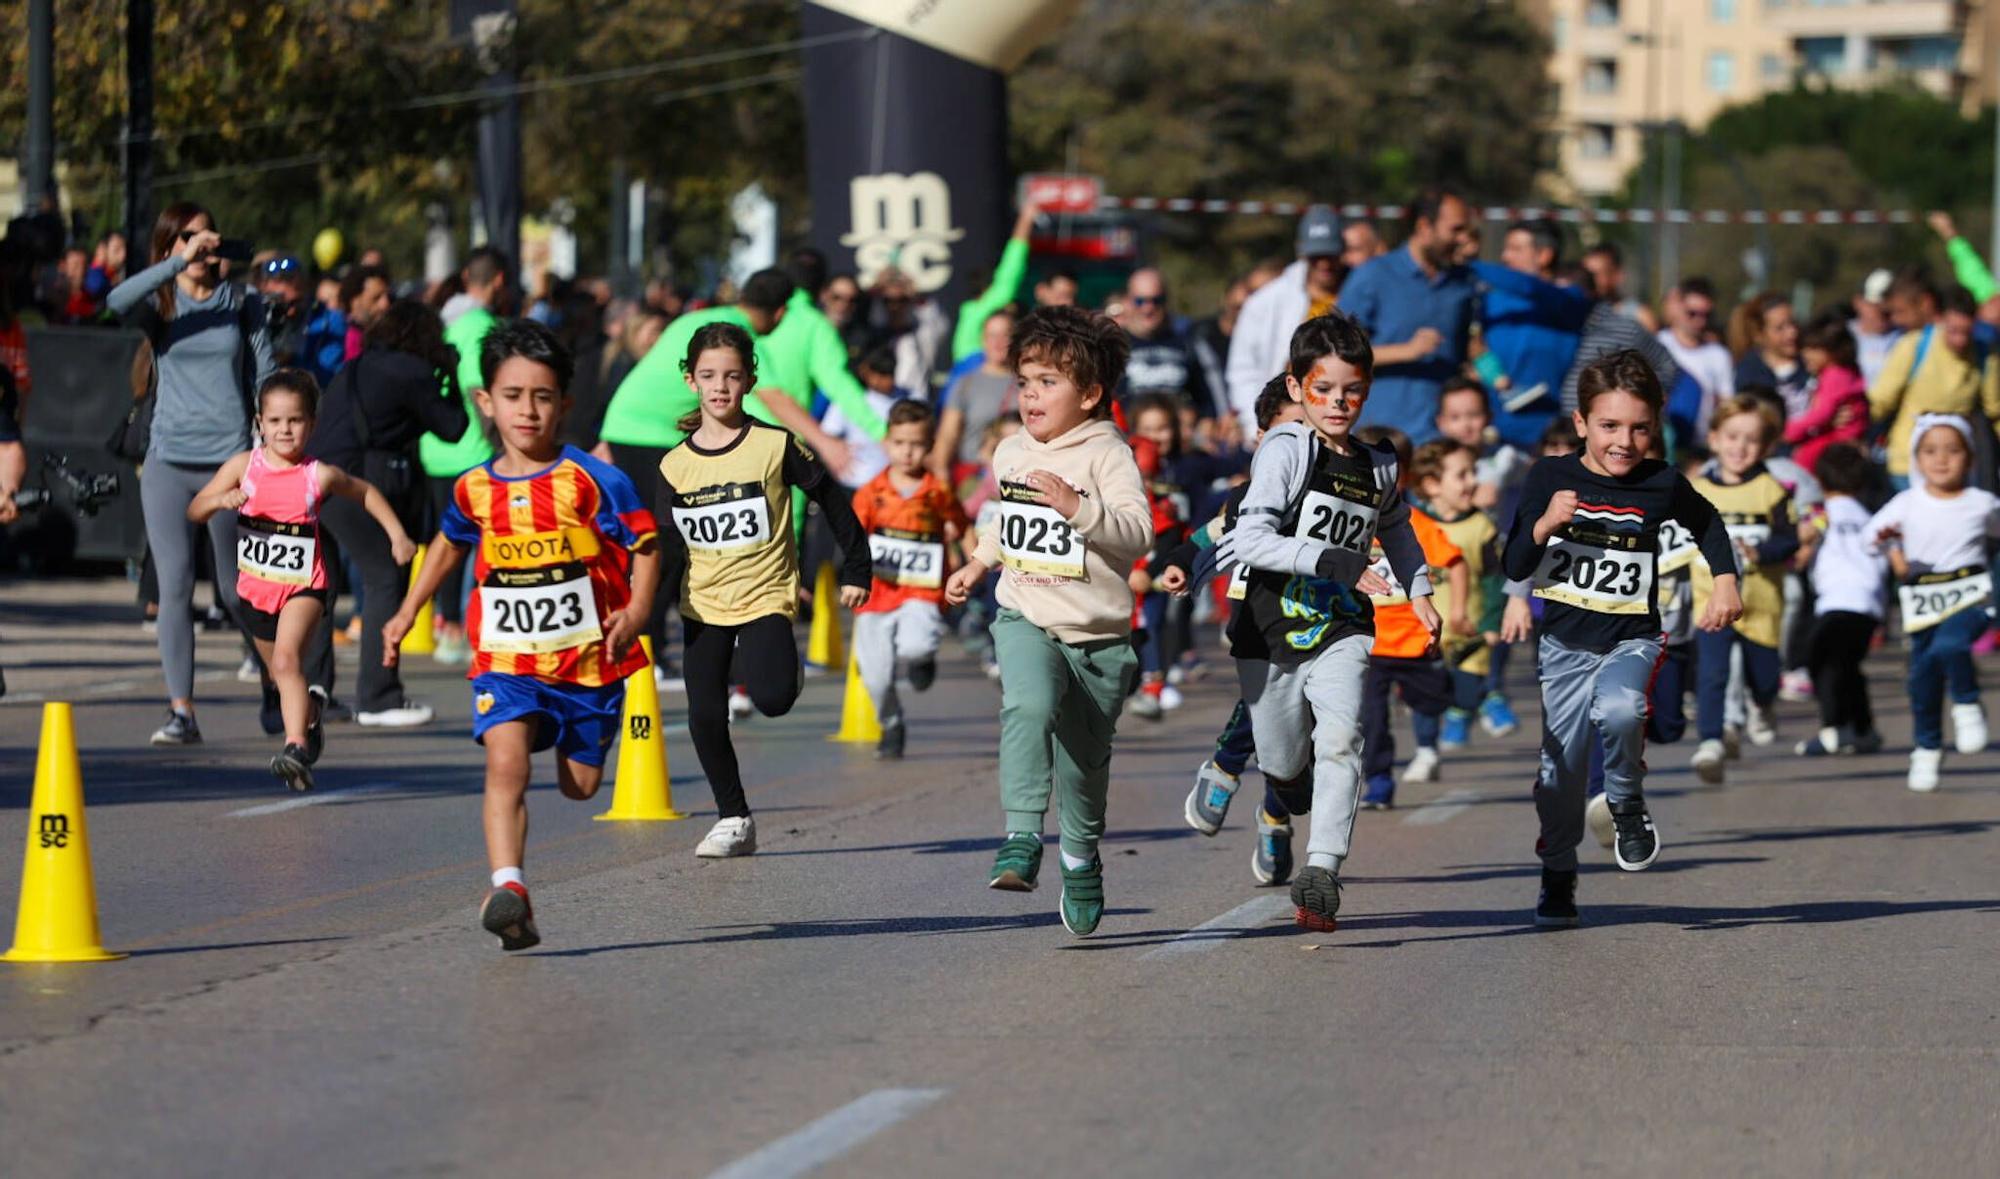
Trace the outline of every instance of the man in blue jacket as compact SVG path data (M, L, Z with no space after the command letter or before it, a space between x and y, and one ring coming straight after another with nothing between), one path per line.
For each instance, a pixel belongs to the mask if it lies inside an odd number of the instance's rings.
M1576 354L1581 331L1593 305L1590 295L1579 288L1556 285L1552 280L1560 258L1561 234L1553 221L1520 221L1509 228L1503 240L1502 264L1474 261L1472 269L1482 288L1482 339L1502 375L1488 378L1494 408L1493 423L1503 441L1532 453L1549 421L1561 412L1560 391Z

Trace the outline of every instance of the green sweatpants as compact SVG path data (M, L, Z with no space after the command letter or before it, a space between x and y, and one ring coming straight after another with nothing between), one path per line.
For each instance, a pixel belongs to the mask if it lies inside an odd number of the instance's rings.
M1073 858L1092 858L1104 830L1110 761L1117 718L1137 679L1137 656L1128 638L1107 639L1080 646L1061 642L1014 610L1002 608L991 628L1003 693L999 746L1001 798L1007 832L1042 832L1052 787L1059 793L1061 848Z

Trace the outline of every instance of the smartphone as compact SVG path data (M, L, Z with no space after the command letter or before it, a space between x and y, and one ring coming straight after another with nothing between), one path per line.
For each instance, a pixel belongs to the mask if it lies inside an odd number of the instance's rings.
M254 245L249 240L223 237L212 252L215 257L238 263L247 264L251 262L255 253Z

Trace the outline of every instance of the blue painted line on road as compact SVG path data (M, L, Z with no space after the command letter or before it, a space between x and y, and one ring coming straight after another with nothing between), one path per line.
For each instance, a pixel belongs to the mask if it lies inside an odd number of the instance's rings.
M948 1090L933 1088L891 1088L876 1090L755 1151L712 1173L709 1179L789 1179L809 1173L942 1098Z

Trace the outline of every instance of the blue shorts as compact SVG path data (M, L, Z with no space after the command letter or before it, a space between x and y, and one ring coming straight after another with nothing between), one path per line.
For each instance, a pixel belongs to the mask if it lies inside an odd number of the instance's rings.
M498 724L521 720L536 720L531 752L538 752L554 747L561 756L588 765L601 766L620 727L624 690L622 681L597 688L546 682L527 676L488 672L473 679L473 739L482 743L487 730Z

